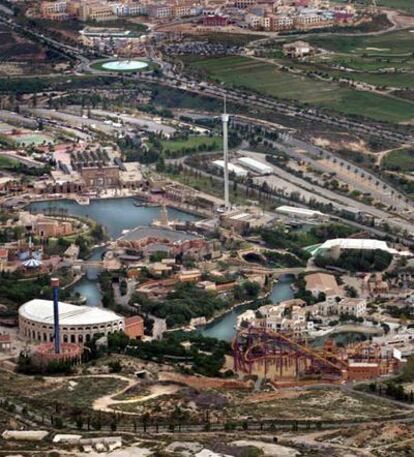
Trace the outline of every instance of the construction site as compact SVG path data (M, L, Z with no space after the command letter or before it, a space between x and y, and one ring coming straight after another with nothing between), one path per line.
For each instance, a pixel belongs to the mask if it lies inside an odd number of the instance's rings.
M300 337L288 332L276 332L260 327L250 327L238 331L232 345L235 372L253 375L277 385L296 385L321 382L338 383L374 379L384 375L394 374L398 372L405 361L394 351L369 342L364 342L340 348L333 340L327 340L322 347L316 348L309 345L307 341Z

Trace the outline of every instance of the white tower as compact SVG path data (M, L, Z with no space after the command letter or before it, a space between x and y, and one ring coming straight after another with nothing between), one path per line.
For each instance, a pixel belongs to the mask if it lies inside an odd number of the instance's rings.
M229 116L226 112L226 98L224 98L224 112L222 115L223 139L223 143L224 177L224 191L225 209L228 210L230 209L229 190L229 183L228 160L228 128Z

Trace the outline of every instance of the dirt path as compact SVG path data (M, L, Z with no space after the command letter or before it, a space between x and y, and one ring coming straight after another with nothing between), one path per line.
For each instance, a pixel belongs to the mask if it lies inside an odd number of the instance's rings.
M175 393L180 389L180 385L169 385L155 384L149 388L150 394L142 396L138 395L132 398L124 400L117 400L114 398L123 394L132 388L138 385L140 381L118 375L107 375L107 377L112 377L123 380L128 382L127 386L113 393L106 395L95 400L92 407L95 411L114 412L111 406L115 405L135 403L141 403L165 395L171 395Z

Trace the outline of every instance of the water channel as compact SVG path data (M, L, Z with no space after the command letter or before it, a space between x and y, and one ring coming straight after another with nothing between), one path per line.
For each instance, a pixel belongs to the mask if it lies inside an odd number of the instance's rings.
M160 212L159 208L139 206L136 200L132 198L91 200L90 205L80 205L76 202L71 200L60 200L36 202L30 204L29 209L34 213L38 212L87 217L101 224L112 238L117 239L125 229L132 229L138 226L149 227L153 219L159 218ZM250 306L246 305L235 309L200 330L203 335L230 341L234 335L237 316L247 310ZM87 306L101 306L101 293L98 282L99 271L94 268L88 268L84 277L71 288L72 293L78 293L85 297ZM285 275L281 277L272 289L271 298L272 303L276 303L293 298L293 290L291 286L294 280L292 276ZM199 217L171 208L168 210L170 219L189 220L197 220ZM100 260L105 252L106 247L98 247L92 253L88 259L95 260Z
M149 227L152 221L160 216L160 208L139 206L139 201L132 198L91 200L89 205L81 205L72 200L59 200L35 202L29 205L29 210L34 213L41 212L47 214L47 213L78 216L90 218L103 226L112 239L119 238L124 230L132 229L138 226L145 227ZM101 306L101 292L99 288L98 279L99 271L95 268L88 268L84 277L71 288L71 292L78 293L86 298L86 304L89 306ZM197 216L171 208L169 208L168 212L170 219L176 219L185 221L198 220ZM105 247L101 247L95 249L88 258L90 260L101 260L105 251Z

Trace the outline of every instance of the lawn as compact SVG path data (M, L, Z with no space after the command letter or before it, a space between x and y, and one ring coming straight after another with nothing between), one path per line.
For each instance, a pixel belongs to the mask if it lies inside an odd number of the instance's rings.
M190 136L186 139L163 140L161 143L163 151L172 153L186 149L197 149L203 145L207 148L215 149L220 147L222 141L221 137L217 136Z
M381 121L399 122L414 119L414 104L407 101L395 99L372 93L357 91L347 87L342 87L337 84L310 78L281 71L274 65L245 57L233 57L209 58L199 58L185 59L187 64L214 79L233 87L239 87L254 90L266 95L317 105L339 111L347 114L360 115Z
M383 168L390 170L399 171L414 171L414 150L406 149L399 149L391 151L383 158L382 163Z

